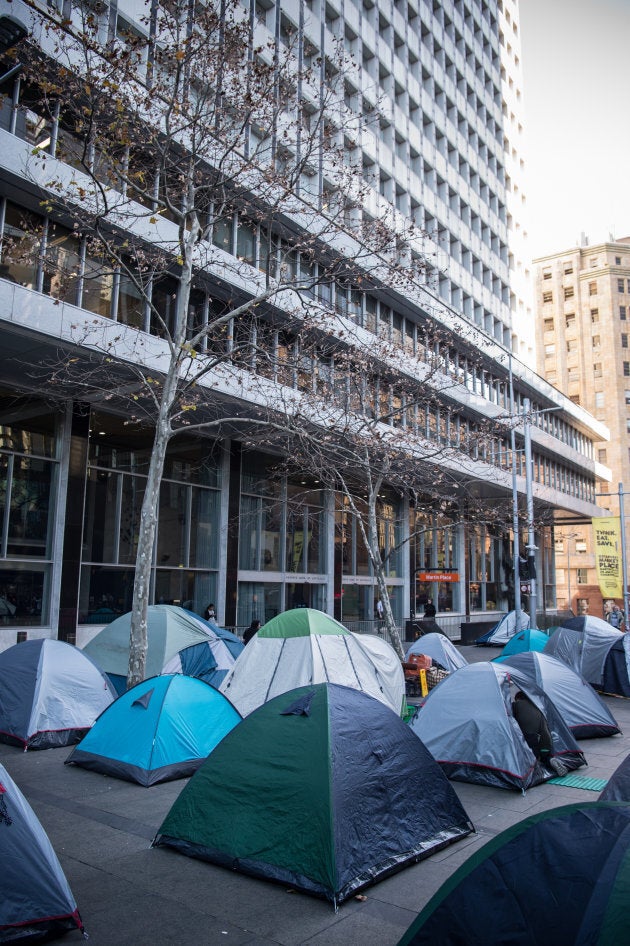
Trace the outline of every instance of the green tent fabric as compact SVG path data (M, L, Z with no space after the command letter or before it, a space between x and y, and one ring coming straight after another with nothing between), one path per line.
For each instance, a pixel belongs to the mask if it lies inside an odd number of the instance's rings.
M351 688L325 683L289 691L260 706L223 739L183 790L161 826L154 844L171 846L184 853L257 876L278 881L339 903L363 886L470 833L473 828L452 787L425 747L397 715L377 700Z
M455 871L425 906L400 940L397 946L499 946L569 946L619 946L628 942L628 893L630 882L630 806L615 802L598 801L559 807L532 816L507 829L476 852Z
M278 614L267 622L258 632L258 638L281 638L306 637L315 634L321 635L328 634L337 635L350 633L342 624L320 610L305 608L297 608Z

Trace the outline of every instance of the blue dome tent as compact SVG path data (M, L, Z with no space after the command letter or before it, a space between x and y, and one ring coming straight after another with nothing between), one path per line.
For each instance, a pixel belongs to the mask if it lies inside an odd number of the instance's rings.
M240 722L241 717L226 697L201 680L179 674L152 677L129 690L101 715L90 731L66 760L66 764L73 764L147 786L192 775L223 737Z

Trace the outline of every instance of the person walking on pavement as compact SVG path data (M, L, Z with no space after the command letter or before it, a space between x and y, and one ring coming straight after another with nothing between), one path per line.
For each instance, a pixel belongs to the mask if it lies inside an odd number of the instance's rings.
M256 619L253 619L249 627L245 631L243 635L243 643L246 645L257 632L260 628L261 624L260 620Z

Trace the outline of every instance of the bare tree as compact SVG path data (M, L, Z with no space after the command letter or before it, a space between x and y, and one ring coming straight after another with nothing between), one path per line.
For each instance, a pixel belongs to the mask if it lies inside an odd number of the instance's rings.
M343 103L343 55L334 48L307 58L308 48L287 30L271 42L259 41L254 3L250 14L235 0L204 4L151 3L140 29L100 5L80 4L68 21L32 3L34 42L20 48L23 93L54 139L35 141L26 175L40 190L44 224L24 224L26 235L3 249L10 256L40 254L49 293L95 314L77 318L57 364L49 366L53 393L71 393L97 403L105 399L126 410L129 423L150 423L154 436L137 542L128 685L144 678L150 577L160 489L167 447L173 435L203 427L217 433L240 430L252 436L262 426L282 433L300 408L276 393L288 373L301 372L317 339L343 341L345 308L333 314L325 304L333 285L347 304L376 280L405 284L416 265L408 249L410 232L397 233L391 220L361 222L356 213L367 186L347 144L358 137L363 119L348 113ZM298 340L284 359L268 343L279 327ZM372 522L366 538L377 555Z

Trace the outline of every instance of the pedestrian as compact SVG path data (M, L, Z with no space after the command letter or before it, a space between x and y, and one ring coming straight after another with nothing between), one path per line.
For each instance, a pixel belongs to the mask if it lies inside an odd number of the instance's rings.
M377 613L379 620L383 620L384 616L384 607L382 602L380 598L379 597L376 607Z
M620 630L623 623L623 613L617 604L613 604L612 609L608 612L607 617L607 621L612 627Z
M544 715L540 709L521 691L516 691L512 706L514 718L521 729L525 740L537 759L557 776L567 775L568 769L561 760L553 756L553 749L551 733Z
M216 617L215 606L213 603L209 603L204 613L204 618L209 621L215 621Z
M261 624L260 620L256 619L253 619L248 627L245 631L243 635L243 643L246 645L257 632L260 628Z
M424 618L436 618L436 609L432 601L430 600L425 604L424 611Z

